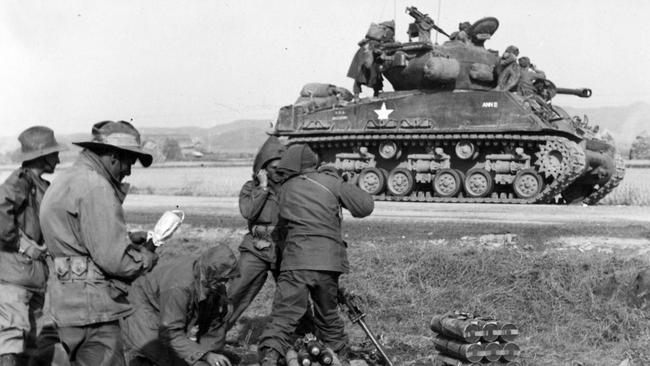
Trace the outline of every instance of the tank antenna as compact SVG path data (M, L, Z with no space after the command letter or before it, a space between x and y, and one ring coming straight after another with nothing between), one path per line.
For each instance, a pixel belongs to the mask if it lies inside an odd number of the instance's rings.
M439 26L440 22L441 4L442 0L438 0L438 5L437 18L436 22ZM436 32L435 35L435 44L438 44L438 32Z
M397 0L394 0L394 14L393 18L396 22L396 16L397 4Z

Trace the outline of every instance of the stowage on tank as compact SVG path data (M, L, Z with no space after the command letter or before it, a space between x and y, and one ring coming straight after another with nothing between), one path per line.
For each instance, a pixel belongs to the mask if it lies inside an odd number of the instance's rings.
M558 88L524 56L517 60L518 48L512 45L503 53L485 48L485 44L500 26L498 20L490 16L471 23L465 22L442 44L433 44L431 32L443 32L429 16L410 6L406 12L415 19L408 29L409 42L401 43L394 40L394 21L372 24L353 59L348 74L354 81L353 92L335 85L314 83L305 85L296 103L281 108L275 128L275 134L286 138L289 143L308 143L321 157L321 169L331 169L370 193L378 200L434 202L523 203L576 203L595 204L619 184L624 174L624 165L612 142L599 137L597 127L592 127L586 118L573 117L550 101L557 94L571 94L585 98L591 96L591 89ZM359 99L362 86L373 88L374 97ZM384 77L396 91L382 93Z

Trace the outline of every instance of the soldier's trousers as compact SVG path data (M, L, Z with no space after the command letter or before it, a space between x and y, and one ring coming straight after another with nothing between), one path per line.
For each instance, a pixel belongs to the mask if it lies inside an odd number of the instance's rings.
M260 348L272 348L284 356L291 345L291 337L303 316L308 311L310 295L313 302L314 316L313 321L320 340L335 351L339 351L347 344L348 340L344 330L344 324L338 312L337 294L338 290L338 280L340 273L336 272L304 270L281 271L277 284L270 321L261 336Z
M260 291L264 285L268 276L268 271L272 269L270 263L247 251L242 251L238 263L238 267L240 276L234 279L230 287L229 296L230 301L233 306L233 310L228 315L225 321L226 331L236 324L237 320L248 307Z
M44 300L44 294L40 292L32 291L26 289L22 287L10 284L0 283L0 354L20 354L34 349L36 344L37 326L37 321L41 318Z
M58 330L60 340L70 355L70 361L76 366L125 366L122 338L118 320L113 322L99 323L90 325L73 327L60 327Z

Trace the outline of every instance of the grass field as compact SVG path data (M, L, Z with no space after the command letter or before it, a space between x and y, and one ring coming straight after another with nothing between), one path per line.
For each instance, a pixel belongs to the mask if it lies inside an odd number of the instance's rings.
M163 167L141 168L135 167L131 175L125 180L131 184L131 194L140 194L177 195L188 196L237 196L241 187L252 175L251 167L246 165L228 166L201 166L196 164L189 166L180 164ZM633 205L650 206L650 185L646 183L650 180L650 169L644 168L628 168L624 179L617 188L602 200L599 204L612 205ZM7 177L11 170L2 168L0 172L0 182Z
M650 181L650 169L646 168L627 168L625 177L618 187L617 187L599 203L607 205L633 205L650 206L650 184L647 183Z
M134 169L131 176L126 179L132 186L131 193L142 194L176 195L189 196L237 196L242 186L252 176L252 170L250 166L221 167L179 167L163 169L146 169L142 168Z
M631 292L634 277L639 269L649 265L648 248L637 251L585 249L571 245L569 238L591 232L588 228L576 228L569 223L550 232L535 228L488 224L461 225L450 223L393 223L358 221L346 222L346 240L350 243L349 254L353 271L342 278L342 284L362 297L362 304L368 314L367 323L376 333L383 335L389 352L398 365L431 365L423 361L433 353L429 322L432 315L458 309L512 321L520 327L523 333L518 341L522 349L523 365L617 365L626 359L632 360L631 366L650 365L650 308L643 309ZM244 233L244 221L238 217L215 217L211 226L183 226L174 239L161 252L163 260L182 254L198 253L208 246L223 242L236 249ZM266 286L229 337L230 341L255 343L269 312L274 285L268 280ZM635 237L650 238L650 227L618 228L611 234L633 242ZM479 238L482 234L509 231L518 235L515 241L493 245ZM354 344L362 343L366 339L359 329L347 322L347 329ZM152 218L130 213L129 221L150 222ZM599 239L595 236L583 238L586 243Z

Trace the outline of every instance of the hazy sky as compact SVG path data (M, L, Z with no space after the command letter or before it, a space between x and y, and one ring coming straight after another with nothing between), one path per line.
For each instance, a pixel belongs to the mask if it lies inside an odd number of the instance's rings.
M406 28L411 19L404 11L405 6L414 5L429 15L450 34L461 21L474 21L485 16L496 16L501 22L500 28L486 46L501 51L513 43L558 85L569 87L591 86L595 95L591 98L563 97L558 103L581 107L623 105L638 101L650 102L650 28L647 24L650 11L650 1L558 0L441 0L438 15L438 0L299 0L176 1L160 0L136 1L58 1L2 0L0 6L0 135L14 135L31 124L47 124L60 133L89 132L92 123L102 120L132 119L137 126L210 126L240 118L267 118L274 121L279 106L293 103L304 83L319 81L350 87L353 81L345 77L349 63L370 23L396 18L396 40L406 41Z

